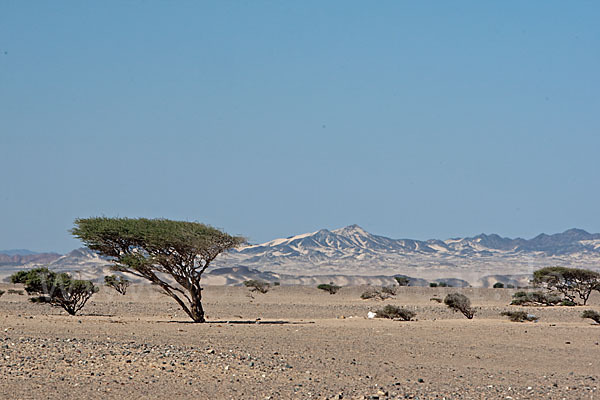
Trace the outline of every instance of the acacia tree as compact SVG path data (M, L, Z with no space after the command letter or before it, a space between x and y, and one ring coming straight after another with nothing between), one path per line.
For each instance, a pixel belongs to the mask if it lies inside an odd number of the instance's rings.
M546 287L549 290L554 290L561 293L567 299L574 302L577 295L583 301L583 305L586 305L592 291L596 290L600 291L600 273L593 271L584 269L560 267L549 267L543 268L534 272L534 284Z
M130 218L116 218L96 217L75 220L71 233L78 238L88 247L113 261L115 271L127 273L143 278L158 286L169 296L173 298L194 322L205 322L205 315L201 301L201 278L211 262L220 254L245 242L244 238L232 236L217 229L200 223L162 219Z
M130 286L131 282L127 279L123 277L112 274L114 275L105 276L104 281L105 286L112 288L120 294L125 295L129 286Z

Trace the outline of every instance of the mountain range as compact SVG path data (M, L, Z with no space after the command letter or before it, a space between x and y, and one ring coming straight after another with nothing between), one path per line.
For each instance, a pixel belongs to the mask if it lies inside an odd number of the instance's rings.
M443 240L433 239L424 241L408 239L394 239L369 233L356 224L334 230L323 229L318 231L274 240L261 244L246 246L221 255L213 263L213 268L207 273L207 281L222 284L235 284L247 279L257 279L278 280L284 283L312 284L316 282L329 281L346 284L390 282L393 275L404 275L413 278L414 284L423 285L430 281L452 281L456 285L488 286L498 281L517 285L527 281L534 270L548 265L578 266L597 270L600 266L600 234L591 234L581 229L571 229L561 233L551 235L541 234L531 239L505 238L495 234ZM55 253L36 253L20 250L21 253L0 254L0 279L15 270L40 265L63 271L76 271L87 279L100 279L102 275L110 272L110 263L89 250L81 248L62 256Z

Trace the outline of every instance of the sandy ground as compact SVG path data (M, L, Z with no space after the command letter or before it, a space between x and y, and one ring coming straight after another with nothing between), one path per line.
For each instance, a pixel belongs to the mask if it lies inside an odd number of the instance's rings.
M103 287L79 316L72 317L56 308L28 303L26 295L6 294L0 298L0 399L98 398L293 399L316 398L511 399L597 399L600 374L600 327L579 317L583 308L600 309L600 296L592 297L590 307L556 308L507 307L513 290L505 289L463 289L478 310L474 320L469 320L428 299L456 290L448 288L403 288L396 298L384 302L360 299L361 287L344 288L334 296L310 287L275 287L267 294L248 297L248 289L240 287L207 287L204 292L206 312L211 323L191 324L175 303L149 286L132 287L125 297ZM417 321L405 322L365 318L368 311L380 308L385 304L402 305L417 312ZM513 323L498 314L507 309L524 309L541 317L538 323ZM12 286L0 285L5 290Z

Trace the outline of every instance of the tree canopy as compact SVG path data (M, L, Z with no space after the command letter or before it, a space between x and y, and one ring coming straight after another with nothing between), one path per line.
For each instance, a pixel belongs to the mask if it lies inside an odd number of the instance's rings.
M569 300L574 302L577 295L583 301L583 305L586 305L592 291L596 290L600 291L600 273L585 269L561 267L556 266L543 268L533 272L535 285L544 286L550 290L554 290L561 293Z
M114 261L114 270L134 275L145 279L158 286L168 295L173 298L190 317L194 322L205 322L205 317L201 302L201 277L213 260L220 254L245 242L245 238L232 236L217 229L201 223L163 219L94 217L76 219L71 233L78 238L89 248Z

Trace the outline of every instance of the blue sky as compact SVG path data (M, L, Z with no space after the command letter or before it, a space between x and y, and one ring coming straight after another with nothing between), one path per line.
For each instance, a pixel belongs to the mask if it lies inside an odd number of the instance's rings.
M525 237L577 227L600 232L600 23L600 3L593 1L414 2L280 1L167 2L163 1L44 2L2 1L0 7L0 247L64 252L81 245L68 234L75 217L98 216L161 217L204 222L258 242L324 228L332 229L355 223L374 233L397 238L443 238L488 233Z

